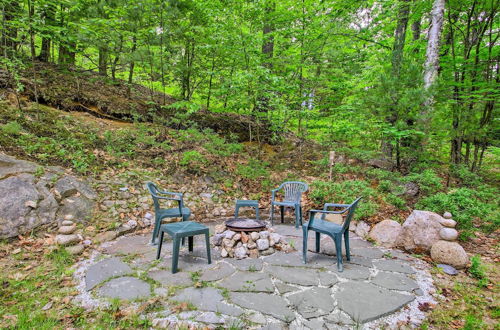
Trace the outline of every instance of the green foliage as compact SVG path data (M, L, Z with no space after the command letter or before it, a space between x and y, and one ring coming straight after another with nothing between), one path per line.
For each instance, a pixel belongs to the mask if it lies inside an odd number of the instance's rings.
M428 195L433 194L439 191L443 190L442 180L433 170L427 169L420 173L412 173L402 178L402 182L414 182L418 184L420 190L424 195Z
M451 212L458 223L459 228L464 230L461 234L462 239L466 238L474 227L474 219L481 219L481 225L491 231L496 230L499 226L499 212L498 208L499 198L498 190L487 186L478 187L474 190L467 188L452 189L448 193L440 192L422 199L416 204L416 208L421 209L426 209L441 214L446 211Z
M181 159L179 163L180 165L190 172L197 174L201 173L202 167L206 165L208 161L205 156L204 156L199 152L195 150L190 150L192 151L187 151L181 154Z
M247 165L239 165L236 172L240 176L246 179L253 180L257 180L268 177L269 173L267 167L270 165L266 162L251 158Z
M363 197L358 206L355 214L356 218L362 219L374 215L378 209L378 204L372 200L376 195L376 191L372 188L370 186L368 182L361 180L346 180L348 181L334 182L316 181L312 182L309 196L317 206L321 206L325 203L351 203L358 197Z
M489 281L486 274L484 266L481 261L481 257L478 255L476 255L471 258L471 265L468 271L470 275L474 278L478 280L478 286L481 287L485 287L488 283Z
M478 318L474 315L470 315L470 314L465 316L465 323L463 327L464 330L475 330L480 329L484 327L484 324L482 320Z
M406 200L400 197L393 194L388 194L385 198L386 202L393 205L394 206L399 209L404 210L406 209Z
M10 135L18 135L20 134L22 130L22 126L16 121L12 121L0 126L1 131L5 134Z

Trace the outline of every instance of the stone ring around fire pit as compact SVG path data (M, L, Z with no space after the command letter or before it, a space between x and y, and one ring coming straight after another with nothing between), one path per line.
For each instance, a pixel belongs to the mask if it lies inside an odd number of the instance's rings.
M280 235L274 232L273 228L266 228L266 222L254 219L240 218L232 218L215 227L215 234L212 239L215 249L218 250L223 258L229 257L233 258L242 259L247 257L256 258L260 256L266 256L272 254L276 251L284 251L288 252L292 250L284 238Z

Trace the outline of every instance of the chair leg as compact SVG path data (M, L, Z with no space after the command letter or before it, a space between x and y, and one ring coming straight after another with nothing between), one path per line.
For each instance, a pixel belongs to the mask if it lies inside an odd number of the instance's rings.
M178 263L180 246L180 242L179 238L175 237L173 239L173 245L172 264L172 273L177 273L178 269Z
M190 215L182 215L182 221L189 221L189 219ZM181 241L182 246L186 245L185 244L185 238L183 237Z
M299 206L300 214L300 219L299 217L300 221L300 225L304 224L303 223L303 215L302 208L303 207Z
M165 232L161 231L160 236L159 243L158 241L157 254L156 259L159 259L160 257L162 246L163 241L164 233Z
M300 213L300 208L296 206L295 206L294 210L296 219L295 220L295 228L297 229L299 225L299 223L301 224L302 220L301 222Z
M194 238L193 236L189 236L188 239L188 248L189 252L193 252L193 247L194 243L193 245Z
M342 236L340 235L335 235L334 241L335 241L336 252L337 256L337 263L338 271L341 272L343 271L342 251Z
M161 220L163 219L158 219L155 215L155 224L153 232L152 240L151 243L153 244L157 244L156 240L158 236L161 223Z
M303 228L303 261L305 265L307 262L307 250L308 234L308 230L305 228Z
M259 220L259 207L257 207L259 206L255 207L256 213L256 219Z
M236 206L235 209L234 217L237 218L238 218L239 210L239 206Z
M316 240L316 253L319 253L320 251L320 234L319 232L315 232L316 238L315 236Z
M271 204L271 225L273 226L274 210L274 206L275 205Z
M350 254L349 237L349 231L347 228L346 231L344 233L344 240L346 252L346 260L349 261L350 261Z
M284 212L285 210L284 206L280 206L281 216L281 223L284 223Z
M209 232L205 233L205 237L207 253L208 264L211 264L211 252L210 247Z

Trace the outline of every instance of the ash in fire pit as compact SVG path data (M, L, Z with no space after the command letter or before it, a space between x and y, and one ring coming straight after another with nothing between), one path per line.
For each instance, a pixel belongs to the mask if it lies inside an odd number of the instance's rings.
M230 219L225 222L227 229L237 232L250 232L254 231L258 232L266 229L266 225L263 221L245 218L232 218L234 219Z

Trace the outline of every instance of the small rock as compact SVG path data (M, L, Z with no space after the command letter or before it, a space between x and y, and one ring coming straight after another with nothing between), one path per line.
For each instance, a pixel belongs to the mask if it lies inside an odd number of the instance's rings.
M79 236L74 234L70 234L72 235L56 235L55 240L56 244L64 246L72 245L79 242L80 240Z
M66 220L62 221L61 225L64 226L71 226L75 223L74 222L69 220Z
M257 248L257 244L254 242L251 242L247 243L248 250L249 249L255 249Z
M349 225L349 231L355 232L357 224L357 221L351 221Z
M215 233L218 234L223 233L226 229L226 228L225 224L220 224L215 226Z
M32 201L30 200L25 202L25 206L28 207L35 209L37 208L37 203L36 201Z
M144 217L145 219L152 220L154 216L149 212L147 212Z
M443 217L443 218L448 219L452 219L452 214L449 212L444 212Z
M74 215L70 214L66 214L64 217L64 220L68 220L69 221L74 219Z
M70 254L73 255L77 255L81 254L84 250L84 246L83 244L79 244L77 245L66 247L66 251Z
M258 250L261 251L265 250L269 248L269 241L267 239L261 238L262 239L258 239L256 242Z
M88 239L85 240L81 243L86 246L90 246L92 243L92 241Z
M437 267L443 271L445 273L449 275L457 275L459 271L452 266L444 264L437 264Z
M250 236L253 241L257 241L260 237L260 234L257 232L252 232L251 231Z
M59 227L58 232L59 234L63 234L67 235L71 234L76 230L76 226L75 225L71 225L69 226L63 226Z
M259 234L261 239L267 239L269 236L269 231L261 231Z
M369 233L370 229L370 225L363 221L360 221L356 227L355 234L362 238L363 238Z
M241 238L241 234L235 234L232 239L236 241L239 241Z
M456 226L457 222L455 220L451 219L442 219L440 222L442 226L450 228L454 228Z
M236 233L234 231L228 230L224 232L226 240L227 239L232 239L233 237Z
M400 234L402 229L401 225L397 222L393 220L383 220L375 225L372 229L369 234L369 238L373 240L378 244L382 246L390 248L394 247L398 237Z
M241 246L242 247L239 247L234 250L234 254L237 259L241 259L246 258L247 254L247 249L245 247Z
M253 248L255 249L250 249L249 252L249 257L254 259L259 257L259 253L257 249Z
M219 246L220 246L224 237L224 235L220 233L217 234L216 234L212 237L212 241L214 245Z
M270 236L270 240L271 238L274 242L276 244L280 243L281 239L282 238L280 234L275 233L271 233ZM273 243L272 245L274 245Z
M443 240L452 241L456 240L458 237L458 231L453 228L444 228L440 230L440 236Z
M436 263L447 264L452 266L458 269L464 268L468 263L468 257L465 251L461 245L456 242L448 242L450 241L439 240L432 245L431 250L431 257Z
M274 248L271 247L263 251L261 251L261 255L263 256L267 256L273 254L275 252Z
M107 232L100 233L95 236L94 241L96 243L101 243L115 239L117 237L117 233L114 231L105 231Z
M220 254L222 258L224 258L228 257L228 253L226 249L222 249Z
M244 232L241 232L241 241L244 243L248 243L249 239L248 235Z
M228 248L232 248L234 246L235 242L236 241L226 238L225 237L222 241L222 242L224 246L224 247Z
M137 221L136 221L132 219L128 221L127 224L129 227L133 228L137 227L137 223L138 225Z

